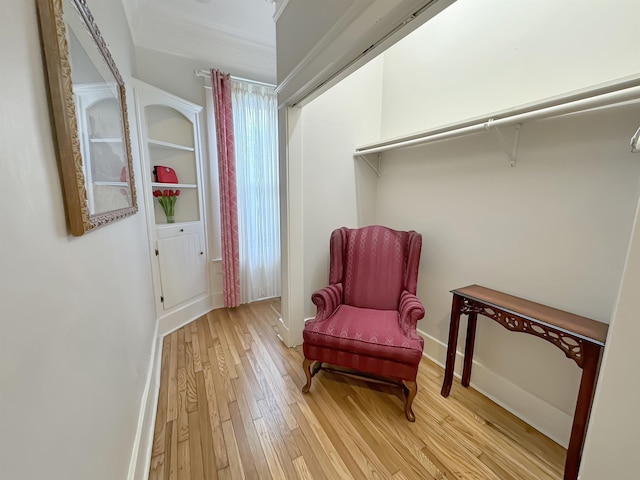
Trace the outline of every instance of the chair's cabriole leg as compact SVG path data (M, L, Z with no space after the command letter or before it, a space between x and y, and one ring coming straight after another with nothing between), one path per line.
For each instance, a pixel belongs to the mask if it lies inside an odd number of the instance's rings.
M415 397L417 393L417 383L414 381L407 381L403 380L402 383L406 387L405 412L406 418L411 422L415 422L415 416L412 410L412 404Z
M303 386L302 391L302 393L308 393L310 389L311 385L312 379L311 367L313 363L313 360L309 360L305 358L302 365L305 374L307 379L307 383Z

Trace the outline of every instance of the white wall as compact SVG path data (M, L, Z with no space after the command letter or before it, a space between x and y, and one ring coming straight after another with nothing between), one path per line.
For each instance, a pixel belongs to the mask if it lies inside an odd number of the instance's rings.
M329 272L329 237L334 229L344 226L355 228L358 224L356 173L363 169L362 164L354 164L353 153L356 145L373 141L379 137L379 126L381 93L382 59L376 59L307 105L302 108L302 116L303 212L304 287L305 317L314 317L315 308L310 299L312 293L327 284ZM372 204L371 187L366 176L371 176L366 171L362 171L361 185L362 201ZM373 215L369 212L363 215L368 219Z
M427 353L444 362L444 351L436 346L447 341L451 300L450 289L476 283L608 323L615 302L638 194L639 161L628 149L628 133L638 119L638 106L524 125L516 167L510 169L507 157L490 133L386 154L378 187L378 222L399 229L415 229L424 235L418 294L428 312L418 327L433 339L427 343ZM475 359L485 368L477 368L474 384L562 444L567 441L579 383L580 369L555 347L534 337L513 334L493 321L479 321ZM482 378L490 373L500 378Z
M621 288L610 328L603 360L598 388L592 411L582 462L580 478L584 480L599 480L607 478L635 478L638 473L637 457L638 433L640 429L640 418L637 414L637 399L640 392L640 379L634 359L637 349L636 342L640 335L640 324L637 317L637 301L640 284L640 218L636 212L635 224Z
M3 225L0 243L0 386L0 454L1 476L8 479L113 480L127 475L149 363L155 323L144 213L140 213L77 238L68 236L48 103L35 2L10 0L0 3L0 105L0 163L4 176L0 216ZM128 79L133 68L134 52L121 3L87 1L124 77ZM134 144L136 187L141 191L139 162ZM130 94L130 122L134 120Z
M428 312L419 326L428 336L426 352L443 362L452 288L477 283L608 323L619 286L637 198L640 167L637 157L629 153L628 140L638 126L638 105L525 124L522 130L517 166L509 169L507 157L494 135L489 133L385 154L378 186L377 221L396 228L413 228L425 235L418 293ZM382 138L405 134L484 114L636 73L632 39L640 6L635 2L591 2L588 8L578 8L575 2L518 2L461 0L384 54ZM562 444L567 444L581 371L555 347L530 336L513 334L489 320L479 322L473 384ZM605 35L593 35L595 25L603 25Z
M205 106L205 98L204 79L195 75L195 70L207 69L212 68L206 61L196 60L141 47L136 47L136 78L201 106Z
M500 0L459 0L443 12L385 52L385 93L383 103L382 138L394 137L489 113L618 78L638 73L635 42L640 14L640 3L633 0L620 0L615 2L535 0L510 1Z

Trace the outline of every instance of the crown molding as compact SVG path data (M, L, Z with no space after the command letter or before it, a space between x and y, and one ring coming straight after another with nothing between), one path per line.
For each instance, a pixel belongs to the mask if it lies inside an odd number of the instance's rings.
M163 23L172 29L178 26L178 28L194 29L201 32L209 32L213 31L217 34L223 35L227 38L243 43L251 43L257 47L265 47L275 49L275 21L273 27L273 35L266 37L263 35L256 35L246 29L242 30L235 28L231 28L227 25L205 17L197 17L175 9L164 6L146 6L138 20L137 25L142 25L152 23ZM145 0L129 0L139 2ZM162 35L166 36L167 30Z
M134 31L134 42L136 46L150 49L187 58L209 61L212 66L229 65L246 72L255 72L262 78L275 78L276 66L276 57L275 46L266 46L261 42L248 35L244 36L236 35L227 30L214 29L201 25L196 25L184 18L169 17L155 9L147 9L145 16L137 15Z
M192 49L190 54L185 54L184 49L178 49L171 45L148 42L141 42L136 45L137 47L155 51L166 54L206 63L210 67L218 68L236 75L253 78L257 78L270 83L275 83L276 75L276 71L275 58L251 56L242 56L229 51L215 52L213 53L204 49Z
M266 38L256 35L253 30L240 31L205 17L197 17L188 13L147 0L121 0L124 7L132 37L135 46L185 58L207 62L213 66L224 67L233 71L239 71L275 81L276 70L275 21L273 38Z
M276 3L276 11L275 11L273 16L274 22L277 22L280 17L287 6L290 0L277 0Z

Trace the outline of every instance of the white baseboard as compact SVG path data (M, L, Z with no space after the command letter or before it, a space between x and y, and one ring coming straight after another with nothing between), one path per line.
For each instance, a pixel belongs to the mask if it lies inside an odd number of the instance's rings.
M277 336L280 341L286 346L290 348L295 346L291 344L290 335L290 330L284 322L282 316L278 317L277 332Z
M223 292L219 291L221 292L216 292L211 295L212 299L212 309L224 308L224 299Z
M215 296L210 295L206 295L174 311L168 313L159 318L158 336L163 337L187 324L205 314L209 312L215 308L213 302Z
M138 421L127 478L129 480L141 480L147 478L150 465L155 420L156 408L159 386L159 376L157 373L160 367L161 361L162 340L157 338L158 324L157 320L154 334L149 366L140 406Z
M474 360L471 385L476 390L559 444L566 448L568 445L573 417L495 373L481 363ZM447 344L419 330L417 331L425 341L424 355L435 363L444 368L446 358ZM457 352L456 361L455 376L460 379L463 363L463 356L462 352Z

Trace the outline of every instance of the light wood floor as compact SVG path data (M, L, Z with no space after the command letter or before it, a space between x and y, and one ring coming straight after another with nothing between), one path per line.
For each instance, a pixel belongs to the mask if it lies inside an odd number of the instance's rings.
M443 370L423 358L418 379L419 390L413 406L417 419L412 425L404 417L401 389L366 383L323 371L314 377L310 393L304 396L299 390L304 383L301 352L287 348L277 339L274 327L279 315L277 301L268 301L232 309L216 310L164 338L162 357L162 374L149 479L192 479L196 480L231 479L404 479L545 480L562 478L565 450L472 389L463 389L456 379L449 399L439 396Z

